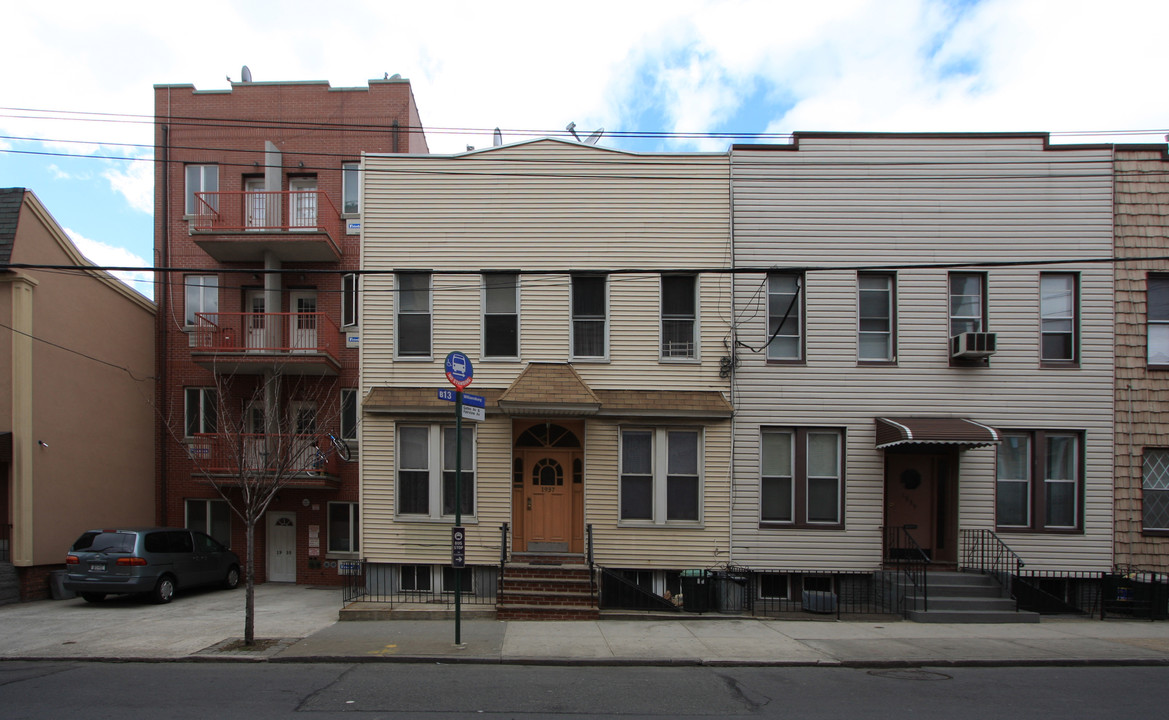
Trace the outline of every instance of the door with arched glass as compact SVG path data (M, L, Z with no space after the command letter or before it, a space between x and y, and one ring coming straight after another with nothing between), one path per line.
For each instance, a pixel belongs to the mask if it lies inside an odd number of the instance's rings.
M583 456L578 434L560 425L541 423L527 429L517 437L515 451L515 475L513 482L515 549L521 551L583 553Z

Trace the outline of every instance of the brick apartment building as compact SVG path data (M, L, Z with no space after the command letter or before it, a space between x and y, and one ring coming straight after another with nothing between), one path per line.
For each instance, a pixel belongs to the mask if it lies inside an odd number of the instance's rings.
M159 276L157 329L159 414L157 473L158 522L204 530L244 554L246 526L214 487L224 486L238 509L247 483L276 467L290 478L256 524L256 580L321 584L338 583L342 561L359 557L357 421L359 400L357 272L360 266L360 165L362 153L428 153L410 83L397 77L354 88L333 88L326 82L238 82L228 90L198 91L191 85L155 86L155 264L174 269ZM348 440L350 459L328 449L330 435Z

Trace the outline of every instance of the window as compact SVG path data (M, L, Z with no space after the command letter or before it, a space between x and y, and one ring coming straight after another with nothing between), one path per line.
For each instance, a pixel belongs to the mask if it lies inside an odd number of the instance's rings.
M692 359L696 357L696 322L697 316L696 277L692 275L663 275L661 279L661 358L666 359Z
M430 566L422 565L404 565L400 567L400 586L402 591L419 592L429 592L432 586L431 581L432 570Z
M185 388L185 437L191 437L201 433L217 433L217 415L216 388Z
M342 215L355 215L360 213L360 163L356 162L342 163Z
M347 273L342 275L342 327L352 327L358 324L358 282L356 273Z
M890 362L895 360L894 335L894 299L895 277L890 274L867 274L858 274L858 358L862 361Z
M431 352L431 275L427 273L400 273L396 275L398 288L397 305L397 353L399 357L429 357Z
M334 553L359 552L359 527L358 504L349 502L329 502L328 507L328 543L327 552Z
M196 193L218 193L218 165L186 165L185 170L185 215L205 215L218 211L218 197L214 195L197 197Z
M620 492L621 520L664 522L697 522L701 520L700 438L697 430L657 428L653 429L626 429L622 431Z
M514 273L491 273L483 275L483 354L485 358L517 358L519 354L519 275Z
M779 523L797 526L842 526L841 503L844 481L841 463L841 446L842 434L839 430L810 428L763 428L761 434L761 456L760 519L763 524Z
M797 361L803 360L803 276L794 272L768 275L768 333L767 356L768 360Z
M196 313L218 313L218 279L216 275L190 275L185 277L185 325L194 327L197 323Z
M986 275L978 273L950 273L949 280L950 334L954 336L967 332L986 332L986 306L985 299Z
M208 499L187 499L185 503L185 525L187 529L199 531L205 533L226 547L231 547L231 510L226 500Z
M1079 434L1065 431L1033 431L1029 432L1004 432L997 459L996 524L1000 529L1077 530L1081 525L1081 495L1082 461Z
M417 515L435 518L454 515L456 457L455 428L432 425L399 425L398 475L398 515ZM464 425L462 434L461 513L466 516L475 515L475 455L474 428Z
M1145 448L1143 462L1142 504L1143 518L1143 530L1148 531L1169 532L1169 449L1157 448Z
M358 438L358 414L357 409L358 391L354 389L342 389L340 396L340 437L344 440L351 442L356 442Z
M1169 366L1169 275L1149 275L1147 282L1147 348L1148 366Z
M578 275L572 277L572 339L571 356L575 358L603 358L607 356L607 286L606 275Z
M1041 360L1045 362L1073 363L1078 360L1077 350L1078 346L1076 335L1078 322L1077 311L1077 275L1068 273L1042 273L1040 277L1041 311Z

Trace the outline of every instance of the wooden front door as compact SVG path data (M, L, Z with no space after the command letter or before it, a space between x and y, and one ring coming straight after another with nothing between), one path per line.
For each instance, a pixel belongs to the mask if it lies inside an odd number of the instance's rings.
M577 452L544 448L523 451L524 481L524 522L527 540L527 550L535 552L569 552L572 533L573 483L573 463Z
M907 533L926 553L930 560L953 563L956 559L956 514L950 472L952 457L948 454L887 453L885 459L885 475L886 525L890 527L908 527Z

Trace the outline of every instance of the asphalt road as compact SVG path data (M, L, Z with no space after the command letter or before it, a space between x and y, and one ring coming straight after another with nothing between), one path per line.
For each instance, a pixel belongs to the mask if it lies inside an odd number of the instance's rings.
M430 664L132 663L0 661L0 713L6 720L58 718L188 718L245 719L339 717L344 713L362 713L361 717L399 720L423 718L725 718L940 718L964 720L1118 717L1162 717L1169 702L1169 667L847 668L562 667Z

